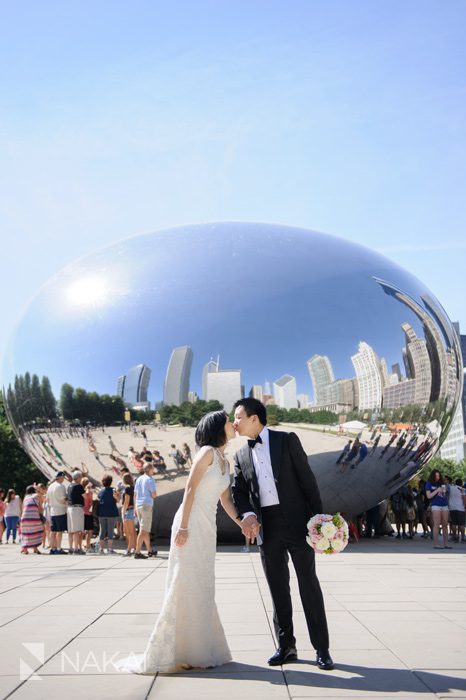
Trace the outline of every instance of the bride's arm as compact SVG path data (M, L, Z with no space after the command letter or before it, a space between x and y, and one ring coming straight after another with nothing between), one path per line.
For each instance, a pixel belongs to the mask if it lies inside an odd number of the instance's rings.
M241 528L240 522L238 518L238 513L233 501L230 486L220 495L220 500L223 508L229 517Z
M194 498L195 492L207 470L213 461L213 451L211 447L204 446L200 449L195 458L186 484L182 505L182 514L181 523L175 538L175 544L182 547L186 542L188 538L188 528L190 515Z

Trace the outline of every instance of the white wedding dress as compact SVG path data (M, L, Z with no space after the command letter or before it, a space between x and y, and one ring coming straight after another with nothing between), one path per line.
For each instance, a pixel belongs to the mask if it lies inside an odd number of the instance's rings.
M222 457L217 449L213 449L213 461L207 470L196 490L189 520L189 537L184 547L177 547L173 541L181 522L181 505L174 518L173 523L164 601L157 621L143 656L138 658L134 656L118 664L120 670L150 674L172 672L185 668L196 667L207 668L227 663L232 659L215 603L216 516L219 497L231 483L227 461L222 471Z

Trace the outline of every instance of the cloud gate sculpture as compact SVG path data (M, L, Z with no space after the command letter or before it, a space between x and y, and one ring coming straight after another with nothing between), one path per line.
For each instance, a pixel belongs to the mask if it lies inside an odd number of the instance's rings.
M321 489L325 510L357 514L381 501L409 480L441 446L452 422L461 391L462 369L458 339L443 308L422 282L383 256L345 240L303 229L252 223L225 223L182 227L128 239L99 251L64 268L40 290L28 308L10 344L3 370L3 391L8 415L20 443L48 479L61 469L83 468L97 484L106 472L116 473L124 463L135 472L130 447L138 451L146 444L164 456L168 470L158 473L157 534L166 537L188 473L170 454L173 444L194 446L192 419L216 400L229 411L237 397L251 395L264 401L275 429L295 430L300 436ZM220 535L228 540L229 524L222 518ZM242 443L239 437L229 449L230 456ZM143 416L149 423L141 433ZM352 447L341 456L349 439Z

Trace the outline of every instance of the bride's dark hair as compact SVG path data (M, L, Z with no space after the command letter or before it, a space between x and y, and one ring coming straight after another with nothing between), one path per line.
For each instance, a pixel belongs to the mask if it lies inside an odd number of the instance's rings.
M219 411L213 411L208 413L202 417L197 426L195 434L195 441L198 447L208 446L217 447L223 446L227 440L225 431L225 427L228 416L224 410Z

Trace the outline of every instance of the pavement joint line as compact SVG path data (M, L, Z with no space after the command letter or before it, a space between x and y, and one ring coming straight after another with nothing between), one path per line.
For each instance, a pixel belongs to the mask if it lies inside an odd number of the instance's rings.
M275 642L274 633L270 619L267 611L266 602L263 595L262 587L260 583L264 583L264 579L263 576L259 577L258 578L256 564L254 558L252 563L257 585L266 617L269 629L272 637L272 641ZM281 666L281 671L288 696L290 700L292 700L292 698L287 680L286 675L284 671L283 666ZM261 566L261 572L263 573L262 563ZM247 556L250 558L250 555Z
M31 674L27 678L22 681L7 695L2 700L7 700L33 676L39 673L41 668L42 668L65 649L70 644L76 640L81 634L107 613L105 609L104 611L83 628L75 636L70 639L59 649L53 654L36 669L32 670ZM108 609L115 605L125 598L128 592L126 591L118 600L114 601ZM144 581L152 575L153 571L151 570L143 580ZM114 568L112 565L104 570L110 570ZM78 587L83 584L79 584L75 587ZM57 598L64 594L60 594Z

